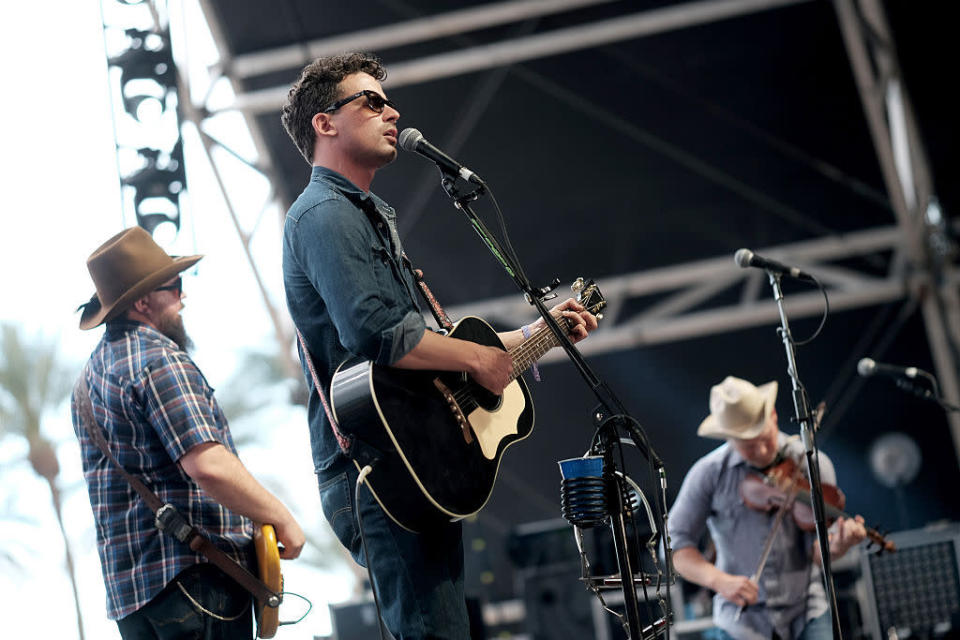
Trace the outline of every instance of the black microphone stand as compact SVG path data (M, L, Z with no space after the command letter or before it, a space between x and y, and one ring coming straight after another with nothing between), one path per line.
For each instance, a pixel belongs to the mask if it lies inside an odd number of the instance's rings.
M801 437L805 450L808 474L811 488L810 492L821 556L826 591L831 613L834 640L842 640L836 594L831 565L828 533L827 529L819 463L811 414L805 389L800 382L796 362L795 348L783 304L783 293L780 285L781 275L768 269L768 274L781 320L781 326L778 330L784 346L788 363L788 370L792 383L792 393L796 419L801 428Z
M936 386L936 380L930 375L930 380L934 386L933 390L922 387L907 379L901 378L897 378L895 382L898 387L921 398L935 403L941 406L945 411L952 412L960 412L960 407L952 404L943 399Z
M593 413L593 419L601 430L600 444L594 446L594 452L604 457L605 467L604 477L608 485L608 494L614 502L611 526L622 586L629 640L645 640L641 623L632 557L640 557L638 553L631 555L631 540L627 534L621 484L615 475L616 463L613 453L615 426L626 428L643 455L654 465L661 479L662 505L666 504L666 484L663 462L642 435L633 418L629 417L621 402L607 385L596 376L545 306L543 300L552 287L534 288L510 253L504 250L482 221L471 208L469 203L475 200L486 191L485 185L479 185L469 193L461 195L457 189L456 176L441 168L441 185L454 202L454 206L465 214L475 230L527 299L537 310L600 403ZM665 563L668 599L672 572L667 530L667 515L665 510L662 515L662 531L666 559Z

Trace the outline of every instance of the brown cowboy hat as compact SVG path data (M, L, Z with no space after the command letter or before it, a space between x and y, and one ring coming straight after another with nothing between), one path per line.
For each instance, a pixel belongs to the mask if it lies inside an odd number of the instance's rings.
M774 407L779 385L775 380L758 387L747 381L733 376L728 376L720 384L712 386L710 394L710 414L700 425L697 432L698 436L722 439L729 438L744 440L753 438L761 434Z
M136 301L200 260L202 255L171 257L156 243L148 232L140 227L131 227L115 235L93 252L87 260L87 267L97 291L84 306L79 326L83 330L91 329L123 313Z

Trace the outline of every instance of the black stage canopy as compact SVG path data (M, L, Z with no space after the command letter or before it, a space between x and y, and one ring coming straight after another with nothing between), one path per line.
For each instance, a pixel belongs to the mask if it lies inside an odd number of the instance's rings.
M701 3L610 2L375 50L400 79L384 88L401 109L400 128L411 126L484 177L502 206L513 243L531 278L539 284L587 275L600 281L710 258L727 257L733 270L733 251L829 238L897 224L832 2L798 2L485 69L414 82L402 73L404 63L477 47L649 12L699 6ZM944 413L936 406L898 391L890 380L857 378L854 365L863 357L935 370L920 308L906 297L833 312L818 340L798 350L799 370L813 403L826 400L826 418L818 443L832 457L851 511L861 513L872 523L893 531L960 517L960 502L950 496L960 480L956 453ZM708 389L730 373L761 383L775 378L782 386L777 406L783 430L796 433L783 348L773 320L760 326L608 351L590 357L589 361L640 421L666 462L671 501L691 463L717 443L696 438L695 428L708 411ZM456 10L494 6L474 1L380 0L358 3L305 0L207 0L208 18L216 24L239 93L264 96L295 81L308 43L407 22ZM397 209L405 248L447 307L516 292L511 282L440 188L437 169L420 157L405 153L376 177L372 189ZM582 454L594 432L589 413L595 401L572 367L560 361L542 366L543 382L533 384L538 422L532 437L506 454L495 494L469 535L498 540L516 524L559 517L557 460ZM902 74L930 160L935 193L948 220L960 207L954 154L958 141L956 77L948 3L884 2ZM288 203L301 191L310 171L281 128L277 102L248 112L261 133L279 192ZM924 460L919 476L897 494L872 475L867 453L879 435L902 431L918 442ZM495 580L483 585L474 571L472 589L496 598L512 591L503 550L493 543L469 556L476 567L493 569ZM834 266L863 273L887 273L893 252L881 251L838 261ZM242 59L293 50L292 60L238 73ZM656 294L626 301L617 316L626 319L660 300ZM792 324L796 338L810 336L820 318L812 313ZM741 293L736 288L721 290L700 304L735 303ZM494 227L490 201L482 198L475 208ZM789 283L787 298L807 289Z

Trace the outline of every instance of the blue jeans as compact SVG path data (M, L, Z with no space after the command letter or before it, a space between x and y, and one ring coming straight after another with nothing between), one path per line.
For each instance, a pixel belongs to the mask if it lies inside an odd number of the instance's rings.
M201 563L182 571L156 596L140 609L117 622L122 640L232 640L244 638L253 638L251 596L243 587L216 567L207 563ZM210 612L227 620L220 620L199 609L197 605ZM189 593L190 599L182 592L181 587Z
M808 622L798 640L833 640L832 625L832 619L829 611L815 619Z
M359 507L366 539L373 581L380 600L382 619L397 640L432 639L455 640L470 640L468 616L464 596L462 528L458 522L436 530L416 535L400 527L387 516L366 487L361 487ZM331 473L318 474L319 488L323 511L335 534L359 564L366 566L354 509L354 488L358 473L352 462Z
M797 640L833 640L831 616L829 610L828 612L814 619L807 623ZM711 640L737 640L726 632L720 629L714 629L709 632Z

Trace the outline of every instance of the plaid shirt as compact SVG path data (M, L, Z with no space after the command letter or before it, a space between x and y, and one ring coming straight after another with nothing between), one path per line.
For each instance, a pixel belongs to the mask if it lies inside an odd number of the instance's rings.
M114 456L127 471L141 480L164 502L173 504L194 526L198 527L222 550L251 567L252 527L250 521L227 510L202 491L177 463L192 447L205 442L219 442L236 454L225 417L213 396L213 391L190 357L171 340L146 324L123 320L108 322L105 334L93 352L83 375L87 376L94 414ZM106 589L108 618L116 620L135 612L157 595L179 572L205 559L172 537L156 529L152 511L95 444L81 424L75 397L72 403L73 426L81 445L83 467L96 527L97 543Z

